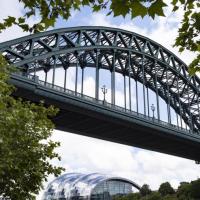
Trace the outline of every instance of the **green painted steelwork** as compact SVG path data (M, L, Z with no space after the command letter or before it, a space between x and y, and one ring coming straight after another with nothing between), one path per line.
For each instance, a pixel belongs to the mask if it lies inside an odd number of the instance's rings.
M124 93L125 113L136 113L131 110L131 93L134 89L131 80L135 80L136 106L137 110L136 114L139 116L139 108L138 83L141 83L143 87L143 101L144 119L152 123L152 119L150 116L149 105L149 90L153 91L156 95L157 119L154 119L155 129L159 124L166 123L169 128L174 128L179 132L192 134L199 137L200 120L199 99L199 87L200 81L197 76L189 77L187 65L171 52L161 45L147 38L135 33L115 28L99 27L76 27L70 28L54 30L27 36L0 44L0 51L10 63L14 64L19 69L21 74L24 78L36 75L37 72L44 71L45 75L44 85L47 86L47 75L52 70L52 89L56 88L55 83L55 73L58 68L64 69L64 79L63 90L68 92L66 84L68 68L75 67L75 93L77 96L78 78L78 69L80 66L81 72L81 97L84 97L83 93L84 81L84 69L90 67L95 68L95 97L94 102L101 102L99 98L100 69L104 69L109 71L111 76L111 101L110 108L114 110L117 108L116 103L116 88L115 77L116 73L120 73L124 78ZM160 107L159 98L162 98L167 105L168 123L160 121ZM181 120L177 120L178 128L172 125L172 116L170 108L173 108ZM182 126L182 119L187 126L189 130L185 130ZM126 89L127 85L129 89L127 93Z

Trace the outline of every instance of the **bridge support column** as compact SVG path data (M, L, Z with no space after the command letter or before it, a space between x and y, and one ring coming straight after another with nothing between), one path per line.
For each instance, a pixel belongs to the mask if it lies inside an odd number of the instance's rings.
M129 76L129 109L132 110L131 105L131 76L130 78L131 74L131 69L130 56L131 55L129 51L128 56L128 62Z
M83 94L84 84L84 68L83 66L82 71L81 84L81 94Z
M188 126L189 124L189 130L193 132L193 122L191 112L190 105L191 107L190 103L189 90L189 84L188 86L188 90L187 88L188 96L188 103L189 117L189 121Z
M144 110L144 114L146 117L146 104L145 91L145 78L144 65L144 58L145 58L143 55L142 60L142 67L143 81L143 98Z
M111 74L111 102L114 106L115 104L115 63L116 59L115 56L115 52L114 50L113 57L112 67Z
M135 80L136 84L136 108L137 114L139 112L138 103L138 87L137 80Z
M157 63L155 61L154 65L155 69L155 79L156 91L156 95L157 109L157 116L159 121L160 119L160 115L159 102L158 88L157 83L158 82L157 79L157 74L158 72L156 66Z
M95 97L98 101L99 97L99 61L100 63L99 56L99 52L97 49L96 54L96 64L95 62L96 66L96 72L95 77L96 75L95 80Z
M148 118L150 116L149 103L149 91L147 86L147 102L148 114Z
M45 71L45 86L47 82L47 71Z
M53 71L52 80L52 84L54 88L55 80L55 75L56 61L56 57L54 57Z
M178 115L176 111L177 123L178 128L179 126L179 124Z
M126 110L126 76L124 71L124 104Z
M182 124L182 108L180 100L180 96L179 87L179 81L177 76L176 81L176 85L178 93L178 97L179 107L180 117L180 121L181 129L183 127Z
M78 77L78 68L79 60L79 56L77 52L76 66L75 79L75 93L77 93Z
M166 76L167 82L166 80L167 85L167 89L168 101L167 105L168 115L168 123L172 124L171 123L171 115L170 104L170 100L169 89L168 76L168 66L166 72Z
M64 91L66 91L66 87L67 77L67 68L63 69L65 70L64 79Z

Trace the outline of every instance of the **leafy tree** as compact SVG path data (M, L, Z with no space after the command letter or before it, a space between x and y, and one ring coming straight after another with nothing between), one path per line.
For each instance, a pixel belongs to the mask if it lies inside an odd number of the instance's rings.
M114 198L114 200L140 200L141 198L141 194L139 193L132 193L128 194L124 196L119 196Z
M117 200L199 200L200 198L200 179L197 180L190 182L192 183L183 182L181 183L176 192L174 190L168 182L164 183L161 184L159 190L160 191L145 192L147 191L147 187L149 190L149 186L145 184L145 185L142 186L142 190L146 191L142 194L136 193L130 194L122 197L118 197Z
M190 190L191 186L190 184L186 182L182 182L181 184L180 182L180 185L177 190L176 195L177 193L177 198L180 200L190 200Z
M43 31L48 28L54 25L57 19L60 17L66 20L70 17L72 9L76 10L80 10L84 6L89 6L95 12L106 9L109 15L112 14L115 16L124 16L131 15L132 19L138 16L144 17L145 16L149 16L154 19L156 15L157 16L164 16L164 7L169 6L169 4L164 3L164 0L97 0L73 0L75 1L67 0L19 0L19 2L23 3L25 10L25 15L18 18L16 18L13 16L9 16L3 20L0 24L0 31L6 29L14 24L19 26L25 31L34 32ZM180 53L186 49L191 51L197 54L197 56L190 65L190 73L193 74L197 71L200 71L200 41L199 37L200 31L200 4L199 0L171 0L170 2L173 7L172 13L176 11L182 7L184 10L184 16L179 29L179 34L176 39L175 46L179 47ZM27 22L28 19L35 16L40 21L32 26L30 26Z
M161 195L163 196L170 195L175 193L174 189L172 188L169 182L164 182L166 183L163 183L160 185L159 190L158 190Z
M53 151L59 144L59 143L48 140L52 133L54 126L50 119L58 110L52 107L45 108L42 102L38 105L18 99L13 98L11 95L14 90L14 87L8 84L9 75L12 69L0 55L0 197L2 196L14 200L30 200L35 199L35 195L39 192L42 187L42 182L47 179L48 174L59 175L63 168L53 166L49 161L55 158L60 159L59 155Z
M149 185L145 184L141 187L140 192L140 194L143 196L149 195L151 193L151 189L150 189Z
M130 195L127 195L131 197L128 199L133 200L140 200L141 196L141 194L139 193L134 193Z
M141 200L162 200L162 199L161 195L157 192L152 192L152 193L142 198L144 199Z
M139 193L131 193L129 194L125 196L124 195L124 200L139 200L141 196L141 194Z
M175 194L173 195L167 195L163 197L162 196L162 200L178 200L177 196ZM185 198L185 200L186 200L186 199Z
M195 181L193 181L190 183L191 187L190 188L190 192L191 198L196 199L194 200L199 200L200 198L200 179L199 179Z

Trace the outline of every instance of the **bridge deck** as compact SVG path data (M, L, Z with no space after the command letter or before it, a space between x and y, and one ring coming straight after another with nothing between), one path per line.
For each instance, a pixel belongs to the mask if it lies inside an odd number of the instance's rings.
M69 90L65 91L63 88L51 85L38 80L32 80L29 78L16 75L11 75L11 82L18 88L14 95L35 102L37 102L44 98L46 105L54 105L60 109L59 113L53 120L55 123L57 129L74 133L93 137L129 145L146 149L174 155L194 160L200 161L200 135L178 127L138 113L130 111L120 107L109 104L99 100L79 94Z

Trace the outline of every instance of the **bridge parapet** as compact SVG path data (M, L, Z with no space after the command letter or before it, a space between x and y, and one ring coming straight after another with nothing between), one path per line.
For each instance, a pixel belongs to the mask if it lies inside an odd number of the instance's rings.
M193 132L193 131L189 129L189 130L161 120L156 119L155 117L151 117L131 110L123 107L112 104L106 101L97 99L78 92L72 91L74 90L67 89L57 85L53 85L52 83L46 82L42 80L39 80L39 77L35 75L28 74L16 73L11 76L16 78L18 77L30 80L37 84L52 89L50 90L55 90L68 95L87 101L103 106L106 108L113 109L117 111L125 113L131 116L133 115L138 117L139 118L161 125L165 127L167 127L184 132L187 134L195 134L200 135L200 132Z

